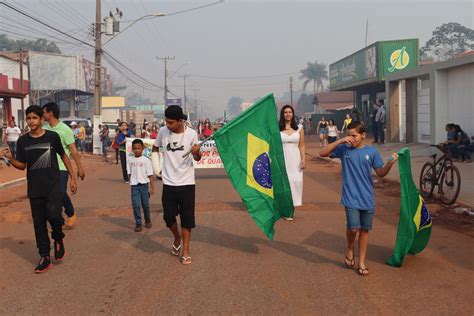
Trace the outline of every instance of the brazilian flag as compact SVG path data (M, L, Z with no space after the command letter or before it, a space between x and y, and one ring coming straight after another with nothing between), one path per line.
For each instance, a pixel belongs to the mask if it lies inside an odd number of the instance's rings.
M225 169L234 187L238 192L251 216L257 224L264 232L270 240L274 238L274 223L282 217L292 217L294 211L290 188L286 171L282 143L276 113L276 106L273 93L260 100L223 127L214 133L214 139Z
M420 253L428 244L432 228L432 222L430 214L414 183L412 176L410 160L410 150L406 147L397 152L399 156L398 161L400 175L401 201L400 217L398 227L397 238L395 244L393 256L387 260L387 264L396 267L401 267L406 253L415 254Z

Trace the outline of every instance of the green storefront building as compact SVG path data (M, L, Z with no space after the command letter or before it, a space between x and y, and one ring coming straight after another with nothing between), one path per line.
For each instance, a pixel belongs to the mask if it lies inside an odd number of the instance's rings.
M356 106L361 115L361 119L370 127L370 114L372 110L372 104L379 100L385 104L385 78L389 75L406 69L418 67L418 39L401 39L403 40L380 41L372 44L338 61L333 63L329 66L330 78L330 91L353 91L355 95Z

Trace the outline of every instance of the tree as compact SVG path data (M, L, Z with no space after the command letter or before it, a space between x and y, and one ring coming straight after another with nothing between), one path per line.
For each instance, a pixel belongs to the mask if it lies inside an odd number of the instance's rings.
M117 81L116 78L112 76L111 76L107 79L109 80L110 94L112 96L117 96L121 95L120 91L126 90L128 88L127 85L117 83L118 79ZM105 94L105 92L107 91L103 91L104 96Z
M314 106L313 102L314 98L314 94L310 94L308 95L303 93L298 100L297 104L295 108L295 114L299 116L303 116L306 113L312 113L314 110Z
M422 59L426 61L432 59L439 60L443 60L454 57L465 51L474 49L474 31L458 23L450 22L437 27L432 33L432 37L425 43L425 46L420 49Z
M308 83L313 82L313 92L321 91L324 89L323 80L328 80L328 74L326 69L326 65L317 61L313 62L315 63L308 62L306 68L301 70L301 74L300 79L304 79L303 90L305 90Z
M244 100L242 98L235 96L234 96L230 98L227 107L227 115L232 118L233 117L239 114L241 110L240 107L240 106Z
M46 39L26 40L27 39L10 40L6 34L0 34L0 50L7 51L17 51L21 50L26 51L30 51L47 52L60 54L61 51L54 42L47 41Z

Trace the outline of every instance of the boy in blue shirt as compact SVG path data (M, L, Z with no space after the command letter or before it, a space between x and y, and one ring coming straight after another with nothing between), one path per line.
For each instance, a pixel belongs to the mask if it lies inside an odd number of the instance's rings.
M373 186L371 172L373 168L379 177L383 177L388 174L393 165L398 158L397 154L393 153L385 165L380 155L375 147L363 144L363 141L366 137L366 129L362 122L354 121L347 126L348 136L338 140L330 144L320 151L320 157L326 157L339 158L342 164L343 184L341 202L345 207L347 223L347 228L346 233L348 244L345 256L345 265L351 268L355 266L354 246L357 235L359 232L359 264L358 273L364 276L368 275L369 271L365 264L365 260L368 242L368 234L372 227L372 221L375 209Z

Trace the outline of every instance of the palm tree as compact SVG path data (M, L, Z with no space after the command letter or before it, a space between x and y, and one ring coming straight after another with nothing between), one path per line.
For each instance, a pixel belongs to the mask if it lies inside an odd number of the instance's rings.
M301 70L301 74L300 79L305 79L303 86L303 90L305 90L307 85L313 80L313 92L322 91L324 90L323 80L328 80L328 74L326 68L327 67L324 63L320 63L316 60L314 63L308 62L306 68Z

